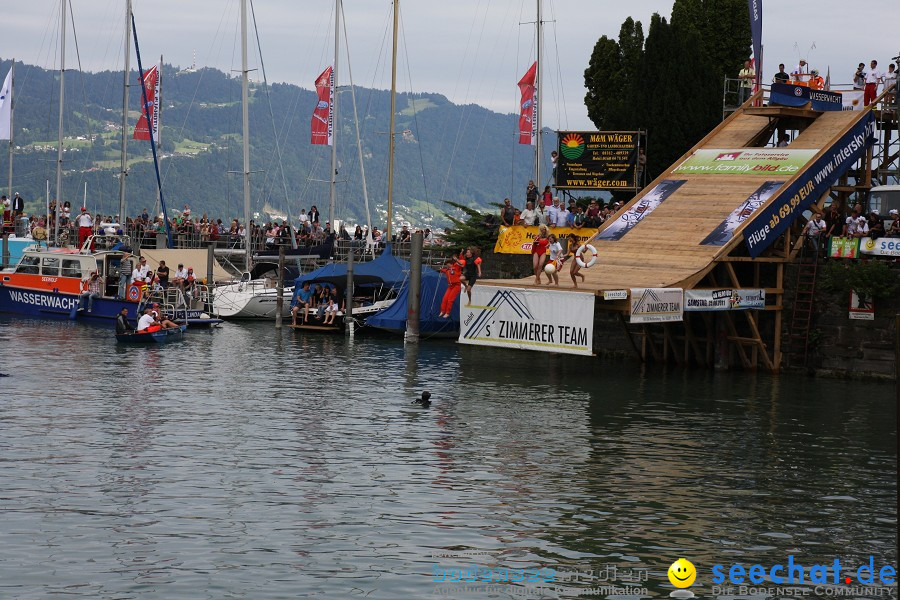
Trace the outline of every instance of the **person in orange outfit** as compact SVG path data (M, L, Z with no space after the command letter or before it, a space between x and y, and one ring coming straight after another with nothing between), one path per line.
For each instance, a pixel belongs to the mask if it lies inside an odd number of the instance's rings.
M440 318L449 318L455 301L461 290L461 279L462 271L461 266L455 258L447 258L444 267L440 270L447 277L448 286L442 300Z

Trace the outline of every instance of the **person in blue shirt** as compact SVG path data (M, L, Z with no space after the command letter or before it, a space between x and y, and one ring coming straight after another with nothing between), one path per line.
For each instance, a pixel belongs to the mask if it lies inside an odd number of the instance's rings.
M295 288L291 302L292 326L297 326L297 315L302 306L304 310L304 315L303 322L307 323L310 304L312 297L312 293L308 282L304 282L301 288Z

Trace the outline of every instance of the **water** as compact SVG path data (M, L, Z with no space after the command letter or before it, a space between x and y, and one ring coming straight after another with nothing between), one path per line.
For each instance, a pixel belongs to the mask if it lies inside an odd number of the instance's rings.
M646 569L648 596L663 597L671 591L664 572L679 555L691 560L699 571L695 592L709 597L712 564L784 562L791 553L803 564L840 562L896 564L896 416L894 385L731 373L642 370L638 364L471 347L432 341L410 350L394 339L276 333L270 325L227 325L217 332L191 332L184 343L148 348L116 346L107 330L66 323L0 318L0 380L0 597L17 598L425 598L573 597L595 586L606 567ZM483 568L555 568L557 590L524 582L492 589L434 582L435 571L474 564ZM433 405L425 410L409 403L424 388L433 392ZM592 571L594 581L559 582L566 573Z

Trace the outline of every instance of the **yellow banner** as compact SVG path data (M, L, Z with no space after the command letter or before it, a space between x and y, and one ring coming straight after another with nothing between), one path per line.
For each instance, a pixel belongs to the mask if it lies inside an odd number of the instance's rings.
M530 254L532 241L538 236L539 230L538 226L516 226L506 227L500 226L498 237L494 250L495 253L517 254ZM568 227L553 227L548 230L562 241L572 232L577 236L579 245L586 243L596 235L596 228L586 227L579 229Z

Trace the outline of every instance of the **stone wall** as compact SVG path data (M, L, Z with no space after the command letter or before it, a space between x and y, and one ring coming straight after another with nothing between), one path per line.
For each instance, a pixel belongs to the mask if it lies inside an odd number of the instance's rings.
M856 378L885 378L894 379L896 375L896 317L900 312L900 297L896 297L875 301L875 319L871 321L849 319L849 295L841 292L828 292L821 288L821 265L819 272L820 279L816 289L812 322L810 327L809 350L807 369L820 376ZM785 304L784 325L785 341L790 325L798 265L792 264L785 269Z

